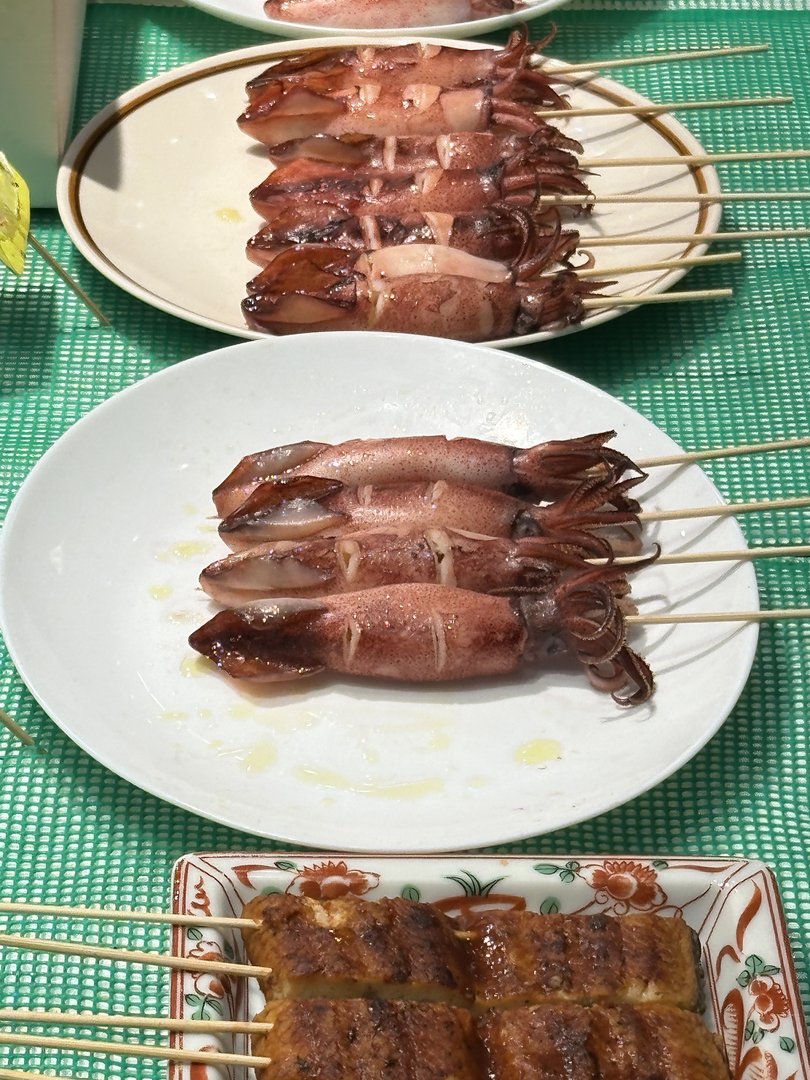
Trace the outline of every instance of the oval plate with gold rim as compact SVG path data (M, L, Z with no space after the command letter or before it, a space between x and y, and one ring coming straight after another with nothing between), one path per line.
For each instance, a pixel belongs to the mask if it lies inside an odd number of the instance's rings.
M235 125L245 97L244 84L275 60L295 50L285 43L221 54L171 71L122 95L91 120L72 143L59 174L57 197L63 222L75 244L100 272L132 295L185 320L245 339L265 336L246 327L241 310L246 281L258 271L245 255L245 243L264 224L250 205L249 194L270 172L264 148L244 135ZM596 267L616 283L604 290L606 294L660 293L672 287L686 272L686 268L618 274L615 268L703 253L700 235L718 228L720 203L656 202L607 205L576 221L587 250L587 237L632 234L647 236L649 243L631 247L610 244L593 249ZM583 144L588 158L667 157L706 153L685 128L670 116L643 119L622 115L567 118L563 130ZM588 177L595 195L639 193L661 197L721 191L715 169L677 164L662 166L611 167ZM571 90L570 99L574 107L645 104L650 101L611 80L599 78ZM629 306L592 311L578 326L486 342L497 347L519 346L597 325L633 309ZM696 235L692 244L664 243L656 237L672 233ZM330 38L308 44L311 48L335 45ZM362 37L355 44L379 44L378 37ZM466 41L452 47L472 48Z

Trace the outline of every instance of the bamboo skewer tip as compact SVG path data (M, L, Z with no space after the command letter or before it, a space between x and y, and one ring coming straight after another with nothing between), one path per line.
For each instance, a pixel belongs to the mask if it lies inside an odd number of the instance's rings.
M37 746L35 739L4 710L0 708L0 724L4 727L15 737L26 746L35 747L40 754L46 752L42 748Z

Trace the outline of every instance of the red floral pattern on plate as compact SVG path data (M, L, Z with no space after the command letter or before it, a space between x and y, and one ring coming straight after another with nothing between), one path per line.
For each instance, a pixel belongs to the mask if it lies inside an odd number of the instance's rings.
M604 893L611 899L639 911L648 911L666 904L667 900L666 894L658 883L658 876L655 870L638 862L606 860L602 866L596 866L590 869L590 879L592 887L598 892Z
M725 1044L733 1080L810 1080L810 1066L795 975L792 970L775 885L768 869L757 862L721 859L567 856L560 858L473 856L440 857L435 859L342 857L328 854L257 854L188 856L178 876L177 910L238 915L244 902L259 893L285 891L321 899L349 896L395 896L431 902L458 917L487 908L527 908L533 911L621 915L642 912L685 919L700 936L712 1019ZM190 972L174 975L173 1013L209 1018L248 1018L261 1007L246 981ZM190 927L187 931L187 956L242 959L238 933ZM240 1070L210 1069L193 1075L178 1066L172 1080L244 1080ZM226 1050L239 1038L247 1051L244 1035L221 1040ZM187 1034L174 1040L179 1044L203 1036Z
M299 871L287 887L288 892L296 891L305 896L315 899L333 899L349 895L360 896L377 887L380 879L378 874L349 868L347 863L341 860L316 863Z

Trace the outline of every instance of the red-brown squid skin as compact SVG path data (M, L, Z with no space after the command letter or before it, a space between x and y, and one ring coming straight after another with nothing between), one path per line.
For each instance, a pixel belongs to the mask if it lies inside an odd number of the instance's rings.
M531 211L542 194L582 195L581 211L588 207L593 194L574 169L552 167L517 154L485 169L456 169L430 168L411 174L397 174L301 159L282 164L249 194L253 208L269 222L274 222L282 215L293 224L319 226L351 216L386 216L394 218L416 213L471 214L491 205L518 206Z
M542 538L511 539L485 536L456 530L433 528L420 533L382 531L263 544L218 560L201 571L200 587L215 601L230 607L276 596L322 596L402 583L434 583L479 592L519 588L548 591L564 577L591 569L584 548L557 544ZM617 566L612 584L615 594L625 596L629 590L625 572ZM632 569L647 564L642 559Z
M317 134L270 147L267 154L275 164L304 159L335 165L366 168L405 176L429 168L458 169L485 169L520 154L563 169L576 167L576 154L582 154L583 148L580 143L563 134L557 127L538 118L536 127L529 135L510 132L456 132L435 136L374 136L351 134L336 136Z
M353 486L440 481L482 487L510 493L521 493L538 500L554 500L575 491L594 474L615 482L624 471L644 480L645 474L624 454L606 444L617 435L611 430L568 439L550 440L525 448L474 438L448 438L443 435L402 436L377 439L354 439L335 444L306 441L274 447L243 457L211 494L220 518L234 512L260 484L275 479L287 480L297 476L314 476L337 480Z
M434 682L509 675L524 665L539 664L566 648L575 654L601 689L612 689L615 701L624 705L645 702L653 692L653 679L647 664L627 646L624 619L606 577L605 567L561 581L549 592L528 591L509 596L496 596L433 584L403 584L320 598L279 598L220 612L191 635L188 643L232 677L262 681L291 680L325 671L348 675L411 682Z
M337 0L265 0L264 11L268 18L290 22L347 29L366 29L449 25L511 12L518 9L521 0L351 0L347 4Z
M448 528L497 537L544 536L550 540L594 550L595 554L611 553L604 538L592 535L595 530L614 526L631 530L638 527L638 503L626 494L642 479L636 475L618 480L618 470L611 470L608 476L586 480L562 498L543 506L488 488L448 482L410 483L350 486L338 480L312 476L277 479L260 484L239 507L220 522L219 535L232 550L238 551L269 541L303 539L314 536L339 536L368 530L421 531L431 528Z
M547 222L515 206L494 206L468 214L421 213L392 216L349 215L320 225L300 221L298 213L282 214L247 241L248 258L263 267L284 251L306 244L323 245L359 255L365 252L411 244L437 244L452 247L483 259L490 259L512 265L536 258L541 270L561 265L566 266L577 252L579 232L560 228L558 214L547 215Z
M447 337L470 342L483 342L550 329L559 329L581 322L586 312L582 301L610 283L580 280L571 270L534 277L532 261L512 267L494 260L485 260L446 246L409 244L360 254L320 245L303 245L280 252L248 285L249 296L242 303L243 313L250 327L279 335L324 330L373 330Z
M384 82L390 88L398 89L425 83L447 87L465 87L487 82L498 82L519 76L534 95L551 95L558 100L549 76L531 67L530 63L554 35L536 43L529 42L527 29L523 27L513 32L504 48L465 48L450 44L439 45L420 42L403 45L380 45L338 46L307 50L284 57L248 82L246 87L249 103L259 100L280 80L327 84L336 90L354 87L360 82Z
M533 105L515 98L514 80L463 87L445 87L431 83L418 83L399 89L384 84L367 82L348 90L337 90L326 80L279 80L266 88L261 97L250 103L238 119L239 129L259 142L271 146L320 133L339 136L350 134L381 136L419 135L432 136L465 131L486 131L495 128L530 134L536 130L538 122Z

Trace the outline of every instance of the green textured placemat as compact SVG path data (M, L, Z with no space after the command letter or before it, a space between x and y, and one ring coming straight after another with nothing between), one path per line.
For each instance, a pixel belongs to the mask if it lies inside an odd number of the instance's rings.
M643 310L581 335L525 351L584 377L628 402L687 447L763 440L807 431L808 241L747 243L742 267L692 272L688 287L733 284L734 301ZM693 761L649 794L581 826L507 848L511 851L731 854L764 859L778 874L805 1001L810 940L807 676L810 626L796 623L764 626L751 680L727 725ZM0 897L160 908L168 904L171 862L185 850L271 847L270 842L230 831L157 801L104 770L63 736L35 705L3 652L0 701L36 738L43 754L24 747L0 729ZM231 339L177 321L136 301L105 281L73 249L54 213L37 213L34 230L111 317L115 331L105 333L34 255L25 278L0 277L0 515L36 460L68 426L115 390L188 356L231 343ZM559 31L552 52L571 60L769 40L772 52L754 58L628 69L619 78L655 100L793 92L797 100L791 108L688 114L687 124L710 149L810 147L810 89L805 74L810 46L810 18L791 2L758 12L633 2L624 10L602 3L554 12ZM90 5L76 117L78 127L122 90L180 63L263 40L257 34L186 8ZM128 969L3 950L0 954L0 1005L160 1013L167 1008L167 976L151 969ZM810 454L795 453L717 463L707 469L730 499L807 492ZM163 1066L131 1059L99 1063L78 1055L0 1048L0 1064L94 1075L158 1076ZM757 566L764 607L809 605L807 573L802 564L776 561ZM42 920L23 925L118 945L154 948L166 943L162 930ZM805 162L722 166L728 188L807 188ZM810 213L799 203L736 205L725 211L723 227L810 226ZM796 543L810 538L806 513L747 517L742 523L752 543Z

